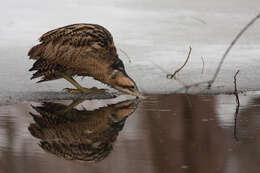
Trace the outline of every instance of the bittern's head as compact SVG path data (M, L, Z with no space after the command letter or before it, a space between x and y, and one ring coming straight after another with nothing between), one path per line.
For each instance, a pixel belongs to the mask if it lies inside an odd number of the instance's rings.
M114 69L111 74L110 77L109 84L114 88L125 93L135 96L139 97L143 97L142 96L137 87L134 81L128 76L124 70Z

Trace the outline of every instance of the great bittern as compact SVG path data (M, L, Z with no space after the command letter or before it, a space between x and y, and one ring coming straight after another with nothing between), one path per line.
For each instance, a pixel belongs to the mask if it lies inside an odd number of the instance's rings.
M62 78L64 78L78 89L66 89L71 93L76 93L80 92L85 93L90 93L104 91L94 88L88 89L81 86L78 82L73 79L73 76L88 76L100 81L116 89L125 93L139 97L141 95L134 81L126 73L123 62L119 58L116 49L114 45L112 36L108 30L101 26L96 24L74 24L52 30L42 35L39 40L41 43L31 48L28 54L29 58L36 60L32 68L28 71L36 71L33 75L31 79L42 77L38 82L42 82Z

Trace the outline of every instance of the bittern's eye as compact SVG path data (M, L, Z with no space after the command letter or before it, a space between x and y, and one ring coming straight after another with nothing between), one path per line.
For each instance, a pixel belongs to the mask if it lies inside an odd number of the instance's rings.
M128 87L131 89L135 89L135 87L133 86Z

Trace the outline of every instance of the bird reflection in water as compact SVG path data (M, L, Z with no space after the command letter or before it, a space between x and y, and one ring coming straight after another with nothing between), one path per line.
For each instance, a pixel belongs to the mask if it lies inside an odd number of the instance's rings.
M95 162L100 161L107 157L111 151L119 133L123 128L126 120L136 109L138 104L138 100L129 100L120 102L116 104L112 104L92 111L89 111L84 108L82 111L74 107L84 100L77 100L68 106L60 103L45 102L40 106L32 106L37 113L38 114L30 113L34 120L34 123L30 124L28 128L33 137L40 138L40 147L46 151L68 160L73 160L91 162Z

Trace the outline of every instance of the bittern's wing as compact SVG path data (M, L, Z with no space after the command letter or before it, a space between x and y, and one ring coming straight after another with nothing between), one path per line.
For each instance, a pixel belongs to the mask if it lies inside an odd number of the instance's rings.
M103 27L99 25L93 24L73 24L75 25L70 25L56 29L50 31L44 34L40 38L41 43L35 46L29 51L28 56L32 59L36 59L43 58L53 63L59 64L65 67L69 68L84 69L86 63L91 64L96 64L90 61L96 61L97 58L113 58L117 59L117 54L116 49L114 45L112 36L108 30Z

